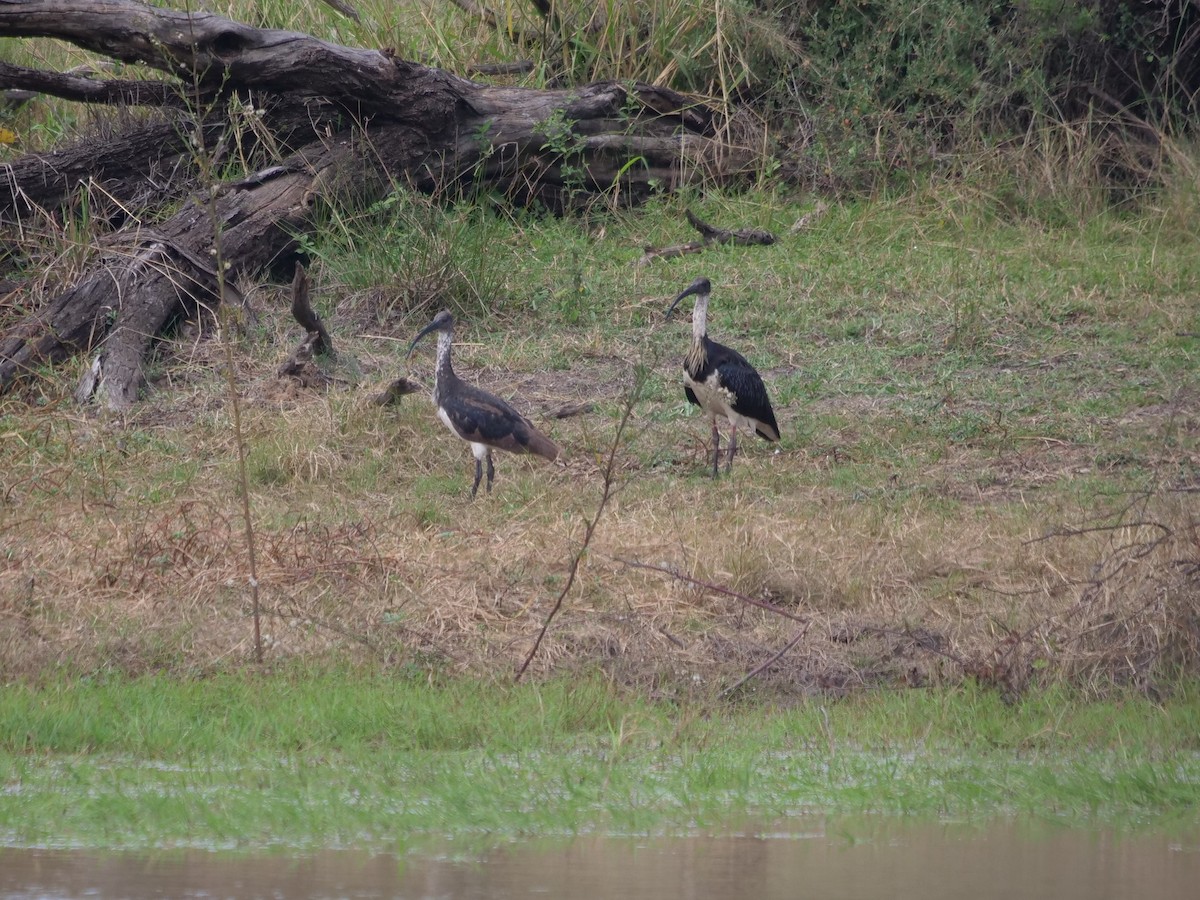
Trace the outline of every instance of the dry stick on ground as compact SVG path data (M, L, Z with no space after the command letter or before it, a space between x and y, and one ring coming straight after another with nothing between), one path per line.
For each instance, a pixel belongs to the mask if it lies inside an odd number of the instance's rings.
M576 578L579 567L589 547L597 526L609 501L616 490L616 465L618 454L623 442L624 434L631 418L637 401L645 388L649 369L640 363L635 369L634 380L627 396L623 411L609 450L603 474L603 487L600 499L594 514L586 525L582 541L571 562L567 580L545 620L531 649L516 673L514 682L520 681L536 654L553 620L560 610Z
M764 601L753 598L726 587L686 575L671 567L615 557L614 561L631 568L640 569L662 573L675 579L704 589L710 592L730 597L742 603L757 607L771 613L806 625L811 622L811 617L798 615L787 610Z
M794 648L806 635L812 623L811 617L800 616L769 603L755 599L726 587L691 577L669 567L619 558L615 561L632 568L641 569L663 573L676 579L705 589L711 592L731 597L747 605L751 605L780 616L801 623L801 628L788 643L766 661L749 671L733 685L722 692L723 696L730 695L750 680L763 672Z
M748 672L734 684L722 691L722 696L728 696L734 693L750 680L765 671L797 645L806 635L812 622L804 625L785 646L768 659Z
M695 216L690 209L684 211L688 222L701 233L701 240L663 248L645 248L644 255L635 262L635 266L643 266L657 258L670 258L701 252L712 244L732 243L739 246L772 245L777 239L773 234L765 230L753 229L743 229L732 231L715 227Z

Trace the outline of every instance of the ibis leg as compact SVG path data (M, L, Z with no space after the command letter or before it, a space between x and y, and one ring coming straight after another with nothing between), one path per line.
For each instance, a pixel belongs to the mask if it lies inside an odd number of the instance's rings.
M737 427L735 423L732 429L728 449L728 458L726 468L728 474L731 470L733 461L737 448Z
M711 437L713 446L713 469L712 476L714 479L718 477L719 444L720 436L719 430L715 417L712 421L712 433Z
M490 449L486 455L487 467L487 492L491 492L494 479L494 466L491 452Z
M471 496L474 500L482 477L482 461L476 457L475 462L475 471L474 482L471 491ZM490 480L489 482L489 490L490 488Z

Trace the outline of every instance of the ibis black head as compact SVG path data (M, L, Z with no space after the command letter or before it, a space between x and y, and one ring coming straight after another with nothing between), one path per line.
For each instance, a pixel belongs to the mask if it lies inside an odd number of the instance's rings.
M448 331L452 329L454 322L453 316L448 309L442 309L434 318L430 323L420 330L414 338L409 348L408 355L410 357L418 342L428 334L434 331Z
M699 277L692 282L690 286L683 291L673 300L666 313L668 319L680 301L689 296L694 296L707 297L711 291L711 285L709 279L705 277Z

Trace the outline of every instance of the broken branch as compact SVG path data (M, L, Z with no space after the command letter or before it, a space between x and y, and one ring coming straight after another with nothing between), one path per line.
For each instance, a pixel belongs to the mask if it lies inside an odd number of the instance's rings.
M699 218L690 209L685 211L686 219L701 235L701 240L663 248L645 248L643 256L636 261L635 265L642 266L658 258L672 258L702 251L712 244L721 244L730 243L741 246L766 245L773 244L777 239L771 232L758 229L749 229L729 230L716 227Z

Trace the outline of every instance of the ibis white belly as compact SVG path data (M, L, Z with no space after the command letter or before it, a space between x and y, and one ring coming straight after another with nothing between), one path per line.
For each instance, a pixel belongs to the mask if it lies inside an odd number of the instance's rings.
M725 418L733 425L754 430L755 426L752 420L734 411L732 405L735 399L729 391L721 386L715 373L703 382L694 381L685 371L684 382L693 392L702 408L713 418Z
M437 413L438 417L449 430L457 437L462 437L454 426L451 420L445 410L440 405L437 409Z

